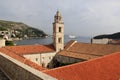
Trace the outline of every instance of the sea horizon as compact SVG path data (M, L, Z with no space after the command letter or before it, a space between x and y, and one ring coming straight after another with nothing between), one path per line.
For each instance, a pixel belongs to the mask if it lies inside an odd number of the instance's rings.
M48 44L52 44L53 42L53 41L52 37L48 37L46 38L42 38L32 39L28 39L15 41L13 42L17 45L28 45L41 44L47 45ZM86 43L90 43L91 41L91 37L75 36L77 37L73 38L69 38L66 34L64 37L64 43L66 43L70 41L71 40L75 40L79 42Z

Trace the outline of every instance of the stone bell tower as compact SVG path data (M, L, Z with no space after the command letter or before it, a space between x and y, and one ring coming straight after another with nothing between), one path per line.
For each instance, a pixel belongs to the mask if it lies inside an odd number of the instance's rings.
M57 52L64 49L64 23L62 19L62 17L59 11L57 11L54 17L53 28L53 44L56 50L56 52Z

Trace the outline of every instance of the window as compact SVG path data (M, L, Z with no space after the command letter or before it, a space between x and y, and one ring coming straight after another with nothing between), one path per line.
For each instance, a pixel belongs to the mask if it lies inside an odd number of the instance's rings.
M52 58L53 57L49 57L50 61Z
M36 58L36 61L38 61L38 58Z
M43 67L45 67L45 63L43 61L42 66Z
M58 43L62 43L62 38L58 38Z
M59 28L59 32L62 32L62 28L60 26Z

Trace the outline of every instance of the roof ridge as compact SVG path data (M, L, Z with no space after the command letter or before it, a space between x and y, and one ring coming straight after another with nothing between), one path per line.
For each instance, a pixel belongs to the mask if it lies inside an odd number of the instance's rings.
M12 46L8 47L10 46L6 47L2 47L4 48L5 48L5 49L20 55L27 54L41 53L54 52L55 52L55 50L53 46L51 45L25 45L23 46L14 46L10 47Z
M65 52L70 52L75 53L84 54L96 56L104 56L102 55L97 54L99 55L96 54L93 54L89 53L91 54L87 53L83 53L71 51L67 51Z
M72 47L76 42L77 44L77 41L73 41L71 44L66 50L69 50L71 46Z
M116 45L110 44L99 44L93 43L89 43L77 42L79 44L85 44L94 45L98 45L109 46L120 46L120 45Z

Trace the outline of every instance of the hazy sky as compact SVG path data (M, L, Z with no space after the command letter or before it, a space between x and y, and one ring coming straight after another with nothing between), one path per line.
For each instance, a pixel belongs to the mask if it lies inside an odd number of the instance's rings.
M118 32L120 31L120 0L0 0L0 19L5 20L9 20L14 21L23 22L34 27L41 29L47 33L50 34L52 34L52 23L54 19L54 16L57 10L58 9L61 13L62 14L65 25L65 34L72 34L82 36L94 36L100 34L107 34L111 33Z

